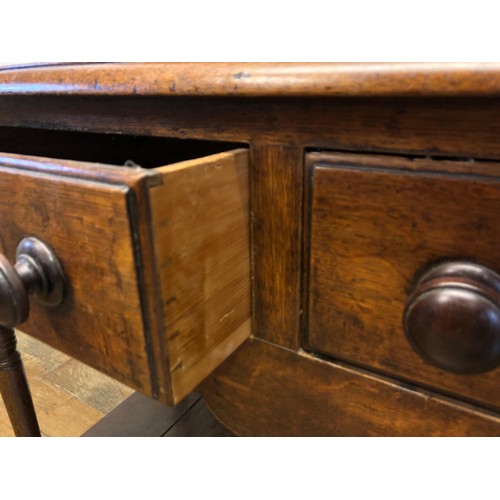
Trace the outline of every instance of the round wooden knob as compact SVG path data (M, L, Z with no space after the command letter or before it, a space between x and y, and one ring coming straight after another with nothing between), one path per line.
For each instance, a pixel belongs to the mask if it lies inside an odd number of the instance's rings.
M481 373L492 369L500 364L500 276L488 268L474 263L457 261L440 264L429 270L420 280L408 300L404 314L404 328L406 336L416 352L430 362L441 368L458 373Z
M0 254L0 326L13 328L26 321L29 313L29 307L28 294L32 294L37 301L46 306L56 306L62 302L64 291L64 274L56 256L50 247L36 238L30 237L22 240L18 246L16 253L16 261L13 266L4 255Z

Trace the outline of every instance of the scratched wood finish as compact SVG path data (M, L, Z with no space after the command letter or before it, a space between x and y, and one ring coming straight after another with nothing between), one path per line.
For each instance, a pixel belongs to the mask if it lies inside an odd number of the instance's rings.
M0 67L2 83L0 93L33 94L77 94L97 96L119 95L186 96L217 96L236 95L245 97L282 95L289 96L385 96L414 95L433 96L497 94L500 90L500 63L307 63L187 63L85 64L57 63Z
M458 403L450 399L359 370L274 346L257 339L249 339L200 386L199 390L208 406L222 423L238 435L251 436L500 436L500 415L483 411L475 407Z
M150 191L151 224L154 229L154 251L161 303L172 386L172 399L175 404L186 395L250 335L250 246L248 150L237 150L158 169L164 183Z
M30 319L23 326L23 330L48 344L105 372L119 380L147 393L152 391L144 333L129 216L130 190L128 184L138 175L134 172L123 173L104 167L95 169L94 175L79 168L79 164L72 162L57 163L9 155L0 157L0 217L3 222L0 236L1 250L11 261L15 261L15 250L22 237L33 235L52 245L69 279L68 295L62 305L49 310L31 301Z
M297 349L300 344L300 280L301 258L300 238L302 207L303 149L293 146L285 147L260 144L254 144L251 149L251 165L252 190L251 197L252 217L253 311L254 331L256 335L275 343Z
M310 261L307 348L314 350L441 391L496 409L500 408L498 388L500 381L500 369L477 375L458 375L436 368L416 354L404 336L402 323L403 311L416 279L429 265L444 260L464 259L480 262L494 269L500 269L498 242L500 235L500 176L500 166L496 164L445 162L422 160L416 163L405 159L345 155L311 154L309 158L311 198L310 208L311 224L305 243L310 247Z
M253 242L253 277L254 329L261 337L294 348L300 345L299 321L300 299L300 231L302 215L302 187L304 152L301 147L260 144L253 144L251 150L253 168L251 172L253 185L252 196ZM204 141L174 141L163 138L124 136L29 129L0 128L0 150L57 156L86 161L98 160L123 164L128 159L132 159L145 167L154 167L160 165L162 156L174 160L194 154L201 154L228 146L228 143L215 143ZM139 227L149 226L147 214ZM177 201L171 203L169 210L175 210ZM151 274L156 275L156 269L150 269ZM143 247L143 253L148 254L148 249ZM165 199L174 199L170 193ZM151 295L150 303L156 299ZM148 241L147 234L142 240ZM145 259L146 264L153 259ZM161 367L161 356L158 362Z
M277 143L316 148L404 153L423 155L500 159L500 145L497 139L500 134L500 98L401 98L386 99L378 98L355 99L351 98L265 98L244 99L235 97L219 98L201 98L189 97L177 98L117 97L91 99L75 96L8 96L0 96L0 125L144 135L224 141Z
M294 177L292 154L282 164L269 159L288 156L279 152L279 145L304 150L314 148L465 158L500 159L500 99L495 68L482 65L445 67L400 65L394 73L389 66L380 71L374 66L319 66L303 65L253 68L248 76L243 65L182 67L166 65L156 72L155 67L114 65L111 74L107 65L90 68L64 68L59 82L51 81L50 69L35 77L43 85L37 90L26 75L39 69L3 72L10 75L0 98L0 125L7 127L33 127L80 132L84 131L164 137L249 142L251 151L255 144L262 150L254 156L252 169L264 171L264 164L278 170L275 179L254 184L260 177L252 175L251 200L259 217L279 215L280 221L287 210L290 218L286 229L265 220L262 230L252 221L254 273L267 264L265 259L259 259L259 251L273 262L285 267L290 276L281 280L281 292L291 293L291 284L298 283L296 260L300 254L301 219L292 217L301 201L288 199L288 209L278 210L282 198L271 201L271 193L282 193L286 187L297 194L302 193L301 180ZM295 325L301 311L291 309L301 302L296 294L290 298L287 309L261 314L254 308L254 325L260 329L254 333L293 347L301 343L298 330L285 331L287 324ZM144 272L148 291L147 302L154 312L149 319L158 329L163 320L155 284L153 239L147 237L148 217L144 212L140 224L142 253L147 256ZM373 412L398 405L390 398L399 398L398 391L387 390L372 398L366 411L369 422ZM152 349L159 380L166 380L169 373L168 354L153 342ZM280 256L265 252L274 235L286 242L289 252ZM419 430L425 434L424 421L434 433L433 410L427 416L421 410ZM253 297L261 306L272 299L267 291L256 290ZM460 431L438 415L435 423L451 433ZM311 391L322 379L311 368L307 385ZM255 289L277 279L261 273L259 280L252 283ZM260 386L262 398L273 398L272 383ZM390 433L389 423L378 423L372 432ZM304 398L302 407L294 406L295 412L305 415L308 399ZM275 333L262 327L266 324L282 327ZM364 384L364 376L353 370L353 378ZM49 89L47 83L61 83L62 87ZM273 153L263 153L266 145L275 148ZM254 187L265 191L261 201ZM246 433L253 432L248 417ZM281 309L285 300L275 300ZM265 274L275 272L271 264ZM19 84L19 95L12 86ZM450 172L456 168L450 161ZM185 82L179 75L184 70ZM263 419L255 423L263 427ZM266 369L273 371L271 362Z
M2 250L12 259L17 244L24 236L35 235L52 245L61 262L69 281L69 296L62 305L52 310L34 305L24 330L54 347L108 374L133 388L167 403L177 403L250 334L250 263L248 185L248 151L239 150L150 170L4 154L1 158L0 181L0 214L5 223L1 236Z

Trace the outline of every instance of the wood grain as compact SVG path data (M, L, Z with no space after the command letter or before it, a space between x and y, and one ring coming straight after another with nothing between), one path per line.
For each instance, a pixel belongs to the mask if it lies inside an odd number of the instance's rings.
M21 237L34 234L53 246L69 278L69 296L64 304L52 311L35 306L23 330L143 393L170 403L179 401L250 335L250 273L248 151L240 150L147 171L140 168L122 168L97 164L29 157L11 154L2 156L0 188L4 190L0 210L6 227L0 237L6 256L12 255ZM15 190L8 188L17 179Z
M0 96L0 126L11 126L143 135L223 141L252 142L294 145L300 147L372 152L390 152L403 154L495 159L500 158L500 146L497 139L500 133L500 98L493 96L489 98L425 98L360 99L278 98L244 99L232 97L222 98L194 98L190 97L161 99L115 97L107 99L89 99L81 97L35 96Z
M31 391L36 396L34 404L41 430L44 436L55 437L72 437L79 436L103 416L101 412L80 401L61 389L53 387L48 383L36 377L32 377L29 382ZM0 420L4 420L1 416Z
M114 399L118 402L121 394L129 390L118 382L110 382L109 378L99 372L79 363L80 367L85 373L85 389L81 392L87 395L92 394L96 397L89 398L86 402L78 400L78 395L73 394L64 387L65 383L55 386L50 379L52 373L71 359L73 366L79 364L67 356L17 329L18 346L20 350L37 412L47 416L42 418L41 427L42 436L79 436L89 427L102 420L104 414L97 409L102 403L103 396L108 400L113 397L111 392L115 391ZM12 436L13 432L1 398L0 399L0 436ZM69 383L69 388L79 385L78 380L65 378L65 382ZM78 375L80 370L73 370L73 375ZM73 411L82 413L75 417ZM58 376L56 380L61 381L62 377ZM99 389L104 388L102 396Z
M303 152L319 149L445 158L444 162L408 157L403 167L396 158L393 170L436 172L435 163L458 179L462 174L498 176L497 163L478 164L478 159L500 160L500 94L498 65L335 65L225 64L211 65L89 65L1 71L5 84L0 84L0 122L6 143L41 146L66 143L62 134L75 133L70 149L78 150L79 133L97 132L115 135L128 134L119 146L105 151L119 158L131 135L250 143L251 158L250 181L252 218L253 334L298 351L301 342L300 274L302 229ZM390 434L393 419L396 423L395 434L446 434L465 435L482 434L499 432L479 410L432 394L404 389L395 382L297 354L263 355L269 347L249 350L249 359L237 355L258 341L249 341L224 366L236 359L242 364L233 368L242 376L210 386L210 395L230 422L234 420L242 433L300 432ZM167 295L162 293L156 270L156 252L168 252L155 237L150 221L149 193L158 190L141 177L132 182L138 209L135 228L142 262L140 280L149 356L152 395L171 402L170 372L172 365L167 340L176 329L164 330ZM95 174L65 168L69 175L89 180ZM26 128L47 128L46 140L29 133ZM340 399L327 392L331 372ZM156 162L155 151L162 149L152 140L148 158ZM291 370L300 365L295 374L305 380L292 381ZM89 149L96 153L100 147L90 141ZM130 185L116 177L115 184ZM387 370L369 363L373 370ZM472 225L463 234L473 234ZM434 193L446 200L436 187ZM465 201L470 193L462 189ZM457 158L471 161L453 162Z
M300 242L301 230L303 150L294 146L283 147L275 145L253 144L251 148L251 176L252 188L251 193L253 304L253 330L258 337L296 349L300 344L300 283L301 253Z
M18 341L18 348L21 353L26 370L32 376L36 376L40 377L59 367L71 358L65 354L52 348L32 337L25 334L19 330L15 330Z
M4 220L0 241L3 253L12 261L18 242L25 236L36 236L50 244L55 251L69 279L67 297L61 306L50 310L33 302L28 322L23 325L23 330L56 348L95 367L121 381L147 393L151 393L151 376L145 342L129 215L130 195L126 174L122 175L123 184L118 184L120 173L106 167L96 168L93 177L90 170L82 171L73 161L61 164L3 156L0 160L0 217ZM107 172L117 181L102 179ZM129 184L137 174L131 170Z
M13 66L0 68L1 78L0 93L33 94L85 95L98 96L122 95L179 96L217 96L236 95L245 97L282 95L291 96L340 96L459 95L486 95L497 94L500 90L500 65L496 63L263 63L169 63L59 64Z
M62 389L79 400L104 414L107 414L133 392L130 388L118 384L112 379L102 374L99 374L99 385L94 384L96 376L96 370L73 359L70 359L44 376L45 381L55 387Z
M402 324L404 307L415 282L424 269L439 261L463 259L481 262L493 269L500 269L500 256L498 252L500 197L500 178L492 177L498 166L485 164L477 163L442 162L429 160L416 163L404 159L342 155L314 154L309 159L311 178L311 227L306 239L306 246L310 245L310 262L307 348L364 366L496 409L500 408L499 393L500 369L476 375L458 375L436 368L416 354L405 337Z
M353 368L315 358L304 353L298 354L257 339L249 339L199 387L206 403L220 421L238 435L249 436L500 436L500 416L412 387Z
M169 365L172 387L172 400L175 404L187 394L250 335L250 270L248 153L245 149L156 169L163 178L163 184L150 190L151 223L154 228L154 247L165 333L165 338L158 348L169 354L159 356Z

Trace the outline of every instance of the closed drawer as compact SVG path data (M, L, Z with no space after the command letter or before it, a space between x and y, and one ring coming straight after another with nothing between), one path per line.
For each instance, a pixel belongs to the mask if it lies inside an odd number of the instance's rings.
M361 155L312 153L307 156L308 179L307 226L305 247L309 263L307 273L307 315L306 348L311 350L498 410L500 406L500 368L491 368L480 373L458 373L440 367L417 352L405 333L403 318L419 279L429 270L443 262L467 261L500 272L500 176L500 166L493 163L442 161ZM436 316L431 315L427 327L431 332ZM443 345L452 352L457 346L449 342ZM481 347L481 330L475 345ZM458 332L449 332L456 339Z
M49 244L58 256L68 280L66 297L60 306L50 309L32 302L28 321L20 327L24 331L144 393L168 403L177 403L244 341L250 332L250 289L248 182L248 155L245 149L240 149L152 169L108 165L1 153L0 158L0 231L1 251L14 261L16 245L26 236L34 236Z

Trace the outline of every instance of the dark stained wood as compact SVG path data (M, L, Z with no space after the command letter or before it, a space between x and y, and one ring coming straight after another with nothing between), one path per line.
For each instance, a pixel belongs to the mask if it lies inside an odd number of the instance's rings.
M30 391L20 355L16 348L16 336L13 329L0 326L0 393L7 411L13 429L16 436L21 437L40 437L40 431Z
M460 163L423 160L416 165L405 159L333 154L311 154L309 158L311 198L309 205L311 225L305 240L310 249L309 297L306 345L308 349L357 364L496 409L500 407L499 391L500 369L481 374L458 375L436 368L418 355L407 341L403 329L403 315L406 302L422 272L437 262L459 259L475 261L493 269L500 269L498 238L500 231L500 177L491 177L492 167L486 163L485 176L481 176L483 165L479 162Z
M236 436L232 432L219 422L205 404L201 398L183 416L162 436L165 437L232 437Z
M249 339L199 387L206 403L221 422L239 435L254 436L500 436L500 415L483 411L414 387L405 386L361 370L318 359L304 353L298 353L255 339Z
M51 310L34 303L31 315L23 330L56 348L106 373L134 389L168 403L177 403L250 335L250 272L248 151L241 149L150 170L7 154L0 157L0 212L4 225L0 241L7 256L12 257L19 241L26 236L36 235L53 247L68 279L68 295L61 305Z
M139 393L134 393L84 433L81 437L161 437L200 400L200 394L192 393L176 406L168 407Z
M235 95L246 97L282 95L293 96L335 96L464 95L482 95L497 94L500 90L500 63L307 63L167 63L105 64L58 63L42 65L0 66L2 83L0 93L33 94L76 94L98 96L121 95L176 95L218 96Z
M372 152L387 152L423 155L499 159L500 145L496 139L500 134L500 97L482 98L379 98L353 99L287 98L245 99L233 97L221 98L174 98L120 97L91 99L75 96L0 96L0 126L14 126L132 134L221 141L282 143L305 147Z
M151 376L144 336L141 304L129 215L130 206L133 202L131 186L148 173L102 166L93 168L74 162L54 161L4 154L0 160L0 212L3 223L0 239L3 253L13 262L18 243L26 236L36 236L51 245L58 257L68 279L67 296L60 306L50 309L32 302L29 320L23 325L23 331L80 360L88 363L121 381L147 393L152 393Z
M449 261L431 268L420 280L408 300L404 311L404 327L406 335L415 350L428 361L443 369L463 374L472 373L480 373L494 369L500 364L500 276L484 266L466 261Z
M156 64L61 66L0 70L0 143L18 145L21 155L24 142L41 149L77 152L100 149L86 133L110 134L110 140L102 143L108 157L121 158L136 134L151 143L144 167L159 167L154 153L164 151L160 138L238 142L250 144L250 207L251 211L253 335L294 350L274 355L256 339L247 343L225 364L240 374L232 379L221 375L206 394L235 431L245 434L288 433L399 435L471 435L498 434L498 418L462 403L463 398L497 409L498 381L490 374L457 377L426 365L410 348L402 333L402 308L422 272L444 253L450 258L472 257L499 271L493 254L496 238L476 238L477 234L494 234L499 164L477 160L500 160L500 65L419 65L225 64ZM371 196L383 217L372 217L369 235L378 245L366 249L360 259L377 250L375 271L381 267L392 279L357 280L350 270L363 267L350 252L350 245L333 247L333 254L346 259L348 264L332 268L355 291L341 304L366 320L364 324L353 322L343 331L348 361L455 396L456 400L402 387L400 383L300 353L309 322L300 320L308 305L308 273L301 277L301 266L309 266L309 239L302 237L309 221L303 203L304 153L320 149L364 154L341 154L349 170L378 171L381 160L365 153L381 153L388 178L411 179L364 190L365 199L351 201L368 218ZM150 394L164 401L175 401L169 374L184 367L174 363L166 341L176 330L165 327L170 309L158 278L167 269L158 267L157 255L167 256L169 236L156 238L151 223L150 194L156 190L159 201L166 179L147 178L140 172L133 182L122 182L122 174L105 172L98 182L128 188L137 208L131 233L136 237L137 273L143 316L144 349L149 362ZM340 308L328 298L342 290L330 286L326 279L324 290L312 298L326 301L321 335L327 338ZM96 169L47 167L45 174L94 181ZM391 325L395 336L382 341L373 321ZM448 210L463 222L447 227L436 214ZM133 368L137 354L125 349L119 362ZM351 216L351 207L346 202L345 215L356 230L365 219ZM448 207L449 187L461 196L455 207ZM378 309L361 311L365 296L371 296ZM402 246L406 264L393 265ZM327 256L332 246L313 238ZM404 222L417 220L417 228L410 231ZM45 133L27 132L27 128L53 129ZM161 202L155 216L165 222ZM215 366L206 362L199 378ZM202 343L201 339L188 335L186 342ZM402 160L388 155L420 156ZM350 189L359 187L354 173ZM364 232L346 231L354 239ZM121 133L127 136L107 148ZM450 254L457 248L468 255ZM405 213L410 199L415 206ZM336 390L329 393L332 379Z
M302 170L303 158L303 149L292 146L278 146L254 144L251 149L251 209L252 231L253 309L253 330L258 337L293 348L298 348L300 344L300 285L301 251L300 244L303 176Z
M156 401L146 397L138 393L134 393L122 403L84 433L81 437L230 437L235 435L221 424L213 415L197 393L192 393L176 406L167 407Z

